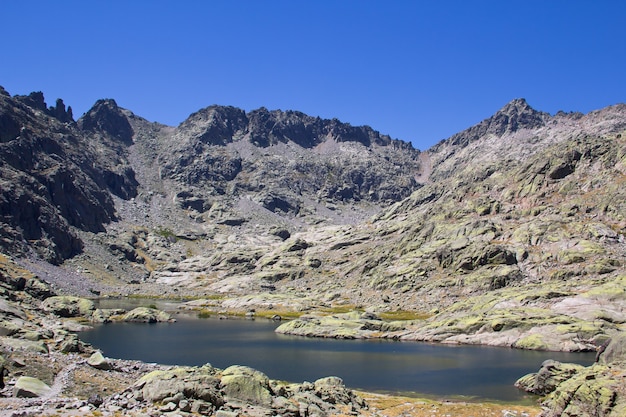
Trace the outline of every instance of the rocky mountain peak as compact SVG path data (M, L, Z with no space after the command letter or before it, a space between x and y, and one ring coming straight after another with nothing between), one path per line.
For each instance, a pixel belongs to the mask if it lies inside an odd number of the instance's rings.
M546 120L550 115L546 113L540 112L534 109L522 98L517 98L508 103L493 116L489 120L489 126L488 133L493 133L497 135L501 135L507 132L513 132L523 128L530 129L539 127L544 125Z
M127 144L131 144L133 139L133 130L126 116L121 109L113 99L101 99L96 102L92 108L79 119L78 124L81 129L85 131L100 132L105 133Z
M469 128L461 132L456 134L434 146L431 151L435 152L444 147L453 146L464 147L476 140L490 136L495 136L500 137L508 133L512 133L522 129L533 129L543 126L551 117L548 113L540 112L534 109L522 97L511 101L504 106L492 116Z
M176 128L181 135L193 140L196 139L205 144L210 145L225 145L233 141L233 136L238 132L246 129L248 123L248 119L245 111L231 106L225 106L213 105L200 110L191 115Z

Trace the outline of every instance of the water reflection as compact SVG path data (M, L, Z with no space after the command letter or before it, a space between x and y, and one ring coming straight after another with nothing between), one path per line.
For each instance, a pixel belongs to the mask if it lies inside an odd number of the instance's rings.
M375 391L410 392L438 396L464 396L509 401L521 400L525 395L513 387L514 381L525 373L537 371L544 360L551 359L589 364L593 361L594 354L573 354L553 352L537 352L500 348L469 346L447 346L432 344L378 340L349 340L315 339L275 334L276 323L264 320L252 321L241 320L183 319L176 323L151 325L126 323L99 326L80 335L83 340L103 350L106 356L127 359L135 359L166 364L197 365L209 363L222 369L234 364L247 365L262 371L273 379L301 382L332 375L340 376L349 387Z

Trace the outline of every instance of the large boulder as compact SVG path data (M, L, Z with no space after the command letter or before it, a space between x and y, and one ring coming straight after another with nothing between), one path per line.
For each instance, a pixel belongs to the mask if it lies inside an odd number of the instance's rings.
M226 397L243 401L243 402L266 406L270 406L272 402L272 395L268 377L260 371L244 366L235 365L225 369L222 373L221 385Z
M163 311L151 308L145 307L138 307L125 314L122 319L123 321L130 322L157 323L155 322L168 322L173 320L169 314Z
M62 317L90 317L93 313L95 309L95 305L93 301L88 299L72 296L52 296L43 301L43 307L44 311L52 313Z
M29 398L40 397L44 396L50 393L51 389L48 385L36 378L23 376L17 380L13 389L13 397L25 397Z
M111 365L106 357L103 356L102 352L98 350L98 351L94 352L87 361L88 365L94 368L102 370L107 370L111 369Z
M314 388L317 396L325 402L332 404L349 404L355 400L354 394L346 388L342 379L334 376L317 379L314 383Z
M179 404L184 400L191 404L197 409L216 410L225 403L220 388L220 381L217 377L215 368L209 365L199 367L179 367L167 370L154 371L145 375L136 382L132 388L136 398L142 398L146 401Z

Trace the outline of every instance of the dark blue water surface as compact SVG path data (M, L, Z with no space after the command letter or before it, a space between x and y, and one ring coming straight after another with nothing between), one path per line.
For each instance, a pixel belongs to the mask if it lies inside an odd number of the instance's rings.
M274 330L278 324L267 320L239 320L197 319L183 316L175 323L144 324L132 323L103 324L80 334L81 339L100 349L109 357L175 365L201 365L208 363L219 368L225 368L234 364L250 366L267 374L270 378L295 382L312 381L325 376L340 376L348 387L366 390L445 397L475 397L482 400L520 401L527 397L512 385L521 376L538 370L543 360L550 359L587 365L593 362L594 354L524 351L515 349L474 346L454 346L412 342L403 342L383 340L344 340L309 338L276 334Z

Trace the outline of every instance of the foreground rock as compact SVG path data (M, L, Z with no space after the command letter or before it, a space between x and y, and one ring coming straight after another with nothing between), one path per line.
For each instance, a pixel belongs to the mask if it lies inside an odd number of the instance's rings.
M96 351L91 355L87 361L88 365L92 366L94 368L102 370L107 370L111 369L111 366L108 360L103 355L100 351Z
M598 362L588 367L572 364L566 364L549 360L544 362L538 372L524 376L516 382L516 387L532 393L544 396L542 417L571 416L581 416L616 417L626 415L626 336L617 333L600 357Z
M231 411L235 415L241 415L324 416L341 412L355 412L366 408L365 402L345 387L341 379L334 377L320 379L314 383L288 384L270 380L265 374L246 366L232 366L222 371L209 365L200 367L180 367L151 372L140 379L127 391L138 401L147 401L161 405L163 410L197 413L203 415L211 415L221 411L223 415Z
M16 382L13 389L13 395L16 397L42 397L51 393L51 389L48 385L36 378L24 376L21 376Z

